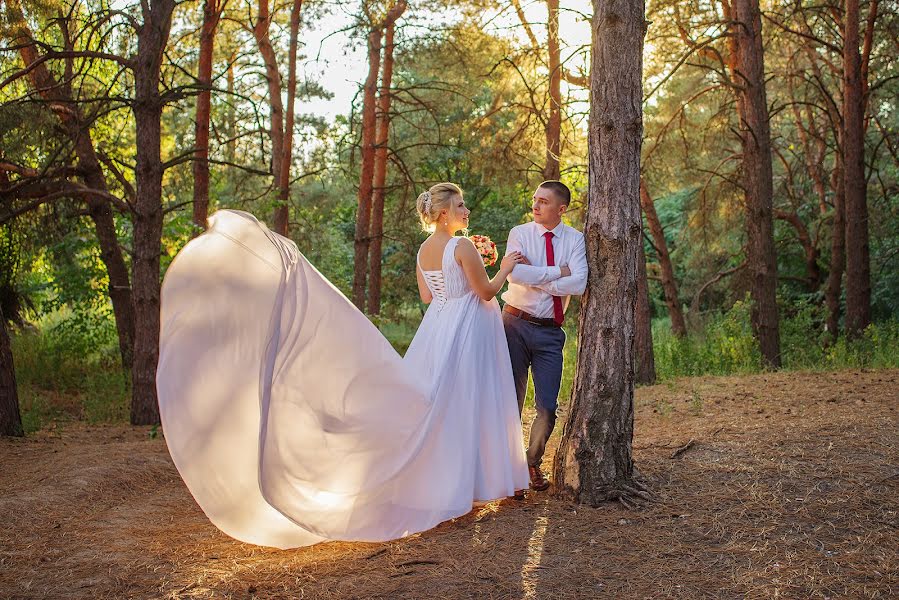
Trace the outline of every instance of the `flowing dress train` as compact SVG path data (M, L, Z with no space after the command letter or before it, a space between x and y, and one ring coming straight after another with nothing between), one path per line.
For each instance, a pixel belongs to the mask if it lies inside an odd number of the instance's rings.
M385 541L422 531L471 511L472 502L504 497L528 486L528 476L509 356L497 301L483 302L472 292L453 254L458 238L451 239L444 251L443 270L426 273L434 298L404 358L399 356L375 326L300 254L293 242L272 232L247 212L220 210L211 217L209 230L186 245L169 267L162 289L162 319L157 387L164 435L175 465L196 501L215 525L231 537L255 544L285 548L308 545L327 540Z

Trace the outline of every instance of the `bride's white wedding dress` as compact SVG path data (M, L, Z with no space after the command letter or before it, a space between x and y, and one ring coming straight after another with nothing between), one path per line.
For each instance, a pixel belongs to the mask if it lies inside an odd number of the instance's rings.
M299 253L294 243L274 233L248 213L222 210L211 217L209 230L185 246L168 269L162 289L162 322L157 386L164 435L175 464L191 493L212 522L228 535L249 543L286 548L333 540L383 541L422 531L471 511L472 502L506 497L529 484L508 350L496 299L484 303L472 291L453 254L458 238L451 239L444 252L443 270L425 274L434 297L404 359L398 355L379 331Z

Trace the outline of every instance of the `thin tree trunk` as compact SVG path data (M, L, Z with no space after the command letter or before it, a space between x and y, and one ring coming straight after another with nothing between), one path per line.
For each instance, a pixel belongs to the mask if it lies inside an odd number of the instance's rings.
M101 259L105 265L109 281L109 293L116 323L120 353L123 369L127 370L131 368L133 360L135 328L135 316L133 306L132 288L128 270L118 240L112 208L109 202L93 198L88 200L89 214L93 222L101 252ZM105 191L105 179L98 164L95 171L88 169L85 176L87 186ZM92 147L92 142L85 141L83 145ZM96 187L102 180L104 187Z
M407 0L399 0L387 12L380 26L385 38L381 88L377 100L373 136L374 149L371 155L372 167L371 202L369 208L368 235L364 237L368 247L367 252L368 268L372 276L368 283L367 308L370 315L380 313L381 287L381 270L384 210L390 119L391 94L395 25L407 8ZM357 268L361 263L357 261L356 275L362 274L361 291L363 297L357 304L361 309L366 286L364 269ZM365 146L363 146L363 162L365 159ZM354 297L357 289L354 279ZM359 223L357 219L357 235L359 231ZM366 256L362 256L360 260L365 261ZM380 49L377 58L380 62ZM375 73L375 86L378 77ZM363 114L363 129L365 121Z
M211 96L213 56L216 29L226 0L220 3L216 0L205 0L203 10L204 16L201 30L198 67L198 83L202 88L197 97L195 123L195 144L194 161L192 166L194 179L193 198L193 220L198 228L205 229L207 224L209 201L209 151Z
M7 329L7 323L0 306L0 436L23 436L24 432L21 419L11 344Z
M807 290L812 293L816 292L820 289L822 276L818 262L819 252L806 225L795 211L774 210L775 217L788 223L793 227L804 253L806 272Z
M860 334L871 321L871 296L868 215L866 197L866 182L864 170L864 93L861 75L861 59L859 49L859 0L844 0L843 89L843 111L844 137L842 146L844 155L843 166L846 231L845 241L846 257L846 332L850 337Z
M136 197L135 201L133 294L136 322L132 387L131 423L135 425L159 424L159 415L155 381L158 358L160 319L160 260L163 219L162 198L161 121L163 101L159 92L161 65L170 32L175 0L157 0L144 6L143 13L144 22L138 34L138 51L134 60L135 96L133 106L136 128Z
M299 25L302 5L302 0L293 0L290 16L290 31L286 120L284 130L284 140L282 150L279 189L279 201L275 211L274 223L276 232L287 237L289 230L289 206L291 171L293 139L295 115L295 104L297 81L296 67Z
M228 102L226 112L226 124L228 139L226 147L228 160L230 162L235 162L237 145L236 135L237 129L235 103L234 95L235 87L235 81L234 66L235 58L233 55L229 60L226 77L226 81L228 96Z
M395 24L391 22L385 30L385 44L380 91L378 100L377 131L374 172L371 229L371 241L369 261L370 279L368 286L368 304L367 309L369 314L380 314L383 226L389 137L394 36Z
M363 92L362 126L361 139L361 167L354 241L354 274L352 294L354 304L361 310L365 310L366 288L370 241L370 229L375 149L376 93L380 61L381 31L380 26L374 26L368 35L368 47L369 69Z
M8 2L9 17L13 24L11 36L19 51L25 65L36 65L29 73L30 82L39 95L47 102L60 121L73 145L84 180L90 188L108 192L108 186L93 144L89 125L85 120L80 108L67 92L68 88L60 85L44 63L36 62L41 58L17 0ZM130 369L132 364L134 336L134 315L132 303L132 291L127 267L120 247L111 206L108 201L95 197L87 197L88 213L94 225L103 261L109 280L109 294L116 323L121 358L124 369Z
M831 229L831 254L828 274L825 284L825 303L827 307L826 329L834 340L839 336L839 324L841 309L841 295L842 281L845 265L845 210L842 168L842 161L838 156L832 180L835 191L833 213Z
M642 178L640 184L640 198L641 206L646 217L657 253L661 271L661 281L671 322L673 333L678 337L686 337L687 330L683 312L679 297L678 288L665 236L652 199Z
M747 255L751 277L750 293L752 298L751 321L764 360L769 367L779 368L781 364L779 333L779 321L776 296L777 275L773 231L773 174L769 119L765 88L761 17L758 0L733 0L730 11L731 31L728 41L733 82L737 89L736 96L743 155L742 176L746 208Z
M632 460L635 314L638 263L642 239L639 186L642 131L642 51L645 29L643 0L624 0L615 3L594 0L591 75L591 97L589 135L589 193L585 229L589 274L587 290L582 300L579 324L577 368L569 412L553 467L556 491L576 501L594 505L617 497L627 500L634 473Z
M560 176L561 126L561 91L560 86L562 75L561 55L559 40L559 0L546 0L548 15L547 33L548 37L549 99L549 117L545 126L546 146L546 159L543 175L545 180L558 180Z
M808 128L804 125L800 108L793 95L792 78L789 78L792 109L795 123L803 149L802 153L805 165L818 199L819 213L823 216L827 211L827 188L825 181L824 161L826 150L826 145L823 136L819 135L814 113L809 106L804 106L806 116L808 120ZM814 145L812 141L811 137L814 137Z
M270 12L268 0L258 0L258 17L253 29L253 33L261 56L262 56L265 70L268 90L270 110L271 167L274 185L280 195L281 172L283 161L284 133L284 110L281 94L282 88L276 53L270 39L270 28L273 16ZM278 221L277 209L273 220Z
M871 0L869 6L869 10L866 21L865 35L862 43L861 62L862 108L863 114L866 114L866 110L869 98L869 70L871 53L873 48L875 26L878 15L879 4L879 0ZM864 121L864 129L866 133L871 120L866 117Z
M635 355L635 382L641 384L653 384L656 379L652 333L652 322L646 268L646 259L641 237L640 251L637 263L637 296L635 314L635 336L634 341Z

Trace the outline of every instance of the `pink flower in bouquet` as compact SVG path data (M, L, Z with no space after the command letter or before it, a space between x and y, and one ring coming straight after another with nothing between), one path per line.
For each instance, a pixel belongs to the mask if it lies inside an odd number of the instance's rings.
M481 256L485 266L492 266L497 262L498 254L496 245L488 236L482 235L473 235L469 238L473 243Z

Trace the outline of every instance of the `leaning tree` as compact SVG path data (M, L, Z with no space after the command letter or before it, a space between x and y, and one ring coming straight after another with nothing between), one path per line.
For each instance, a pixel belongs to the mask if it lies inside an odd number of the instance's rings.
M640 211L640 157L642 134L642 50L645 31L644 0L593 0L590 120L589 131L589 191L585 230L589 274L587 290L581 302L577 367L569 414L554 465L556 492L579 502L591 504L617 499L628 505L638 498L648 498L647 492L635 481L632 456L635 316L638 269L642 239Z

